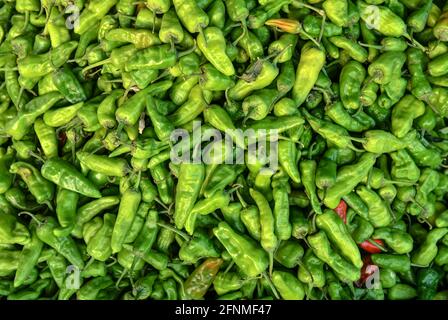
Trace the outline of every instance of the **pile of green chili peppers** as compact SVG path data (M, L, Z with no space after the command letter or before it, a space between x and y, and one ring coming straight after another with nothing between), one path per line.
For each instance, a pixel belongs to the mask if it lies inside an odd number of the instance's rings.
M158 300L181 299L448 300L448 2L440 0L2 0L0 10L0 299ZM172 134L177 128L192 133L199 122L202 130L252 130L262 137L261 128L278 130L278 167L271 169L271 157L233 164L214 159L209 163L172 160ZM208 147L223 147L220 141L186 139L181 147L194 155ZM233 137L234 147L241 146L246 159L249 155L246 142Z

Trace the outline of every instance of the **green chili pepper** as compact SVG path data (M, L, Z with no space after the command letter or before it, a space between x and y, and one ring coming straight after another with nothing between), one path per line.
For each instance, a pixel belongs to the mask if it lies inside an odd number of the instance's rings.
M326 210L323 214L317 216L316 223L317 227L325 232L331 242L338 248L340 253L346 258L351 261L354 266L358 268L362 267L362 263L359 250L348 232L343 221L337 214L330 210Z
M225 49L225 45L226 47L224 36L219 28L213 27L209 27L205 29L200 33L197 40L198 42L198 46L201 51L207 59L216 69L222 73L227 76L231 76L235 74L235 71L232 63L226 54Z
M379 84L386 84L390 82L395 76L401 72L401 69L404 64L406 60L406 55L402 52L390 51L392 52L386 52L382 54L374 61L369 65L368 69L368 73L372 78L372 80Z
M79 194L73 191L65 189L60 189L57 191L56 202L56 212L59 223L61 227L54 230L56 236L65 236L70 234L75 225L77 209Z
M358 132L362 132L374 126L374 120L369 116L363 112L359 110L355 115L351 115L344 107L342 103L338 101L330 105L327 105L325 109L325 114L332 120L337 124L343 127L349 131Z
M388 299L393 300L409 300L415 298L417 295L417 290L411 286L407 284L398 283L388 290Z
M292 89L292 97L295 101L297 105L301 105L305 100L315 83L318 77L319 73L323 67L325 60L325 56L324 52L314 47L309 43L306 46L302 47L300 60L296 72L296 78L295 83Z
M245 226L251 237L258 241L260 240L261 236L261 232L260 217L258 208L254 206L250 206L242 209L240 214L242 222Z
M43 247L43 243L38 237L36 233L36 226L34 222L30 223L31 234L31 238L29 242L24 245L20 254L14 280L14 287L19 287L24 284L27 278L29 277L37 263L42 251Z
M395 230L391 227L384 227L382 228L377 228L373 234L373 239L380 239L384 240L387 245L398 254L405 254L411 252L413 248L413 240L411 236L407 233L399 230Z
M13 181L13 177L11 173L10 173L8 169L9 167L12 163L14 158L13 159L12 149L8 148L6 152L4 148L0 148L0 194L2 194L6 192L11 186Z
M168 116L168 119L172 122L174 126L179 126L191 121L201 114L208 104L206 100L206 93L201 89L200 85L196 84L191 90L188 96L188 100L179 107L175 112Z
M161 200L164 204L169 204L173 202L174 198L174 183L172 178L169 172L163 164L160 164L155 167L150 169L151 175L157 187L159 196Z
M112 252L115 253L120 251L127 235L131 228L136 215L137 210L139 206L141 199L141 193L133 188L128 188L124 193L121 198L118 212L115 224L113 230L111 238L111 244Z
M448 40L447 31L447 12L445 9L442 14L439 17L433 29L433 33L436 38L442 41L446 41L447 38Z
M381 253L383 254L372 254L371 257L373 263L381 268L387 268L396 272L401 272L403 273L409 270L411 266L409 257L405 255L397 255L387 254Z
M435 228L429 231L423 243L412 253L411 258L412 263L422 266L426 266L430 264L436 256L438 250L437 246L437 242L443 238L448 232L448 228Z
M27 134L31 126L39 116L43 114L52 107L60 100L63 98L61 94L57 92L51 92L44 95L35 98L22 107L15 118L7 124L5 132L10 135L15 139L20 140Z
M366 176L368 172L373 166L376 160L376 155L369 153L362 154L357 163L350 165L345 166L340 169L337 175L336 181L335 185L327 189L324 199L324 203L327 207L331 208L335 208L339 203L341 198L348 195L353 188Z
M244 99L242 106L243 111L247 120L247 118L255 120L260 120L266 117L268 113L272 108L274 103L277 98L277 91L273 89L262 89L257 91L256 91L249 96Z
M262 89L266 87L272 83L279 73L278 69L275 65L270 62L266 60L257 60L248 67L243 75L232 88L229 89L228 94L228 98L235 100L242 100L252 92L255 90Z
M47 160L41 168L42 176L46 179L65 189L73 191L89 197L98 198L102 197L97 188L72 165L64 160L57 158L53 158L48 160Z
M345 260L331 248L330 243L327 237L323 231L320 231L317 233L307 237L308 242L314 253L319 259L323 261L331 267L341 281L355 281L359 279L360 273L360 269L354 266L350 263Z
M54 231L57 226L56 220L52 217L45 217L45 219L42 223L37 226L36 231L37 235L41 241L47 244L68 260L72 264L80 269L84 267L84 262L74 240L70 236L57 237L54 235Z
M360 101L359 97L362 83L365 77L366 73L364 67L359 63L355 61L351 61L344 65L340 75L340 96L343 104L345 108L352 109L358 109L360 106Z
M368 58L368 51L362 47L362 46L355 42L345 37L341 36L334 36L327 39L332 43L332 44L341 49L344 49L350 57L360 63L364 63Z
M179 19L189 32L192 33L201 32L209 23L209 18L205 12L201 9L195 1L189 0L173 0L173 4Z
M268 268L269 262L268 256L265 251L260 248L255 242L233 231L231 227L226 222L220 222L213 230L214 234L226 249L228 251L236 265L240 268L243 273L249 277L257 276Z
M56 48L46 53L39 55L28 55L23 59L19 60L17 65L20 75L24 77L39 77L44 76L54 71L58 68L65 64L69 58L72 52L76 49L77 43L76 41L69 41L62 44Z
M282 241L279 246L275 253L274 259L284 266L288 268L294 268L300 263L302 258L304 254L304 250L298 241L292 240L288 240L286 241Z
M305 291L302 283L291 273L283 271L279 271L275 270L272 275L272 281L274 285L283 299L288 300L302 300L305 296Z
M51 206L50 202L53 198L54 192L54 188L53 184L46 180L44 178L41 174L38 169L31 165L27 163L23 162L14 162L10 167L9 171L20 175L28 187L29 190L39 204L45 203Z
M201 76L199 79L199 83L203 89L213 91L222 91L233 87L234 83L233 79L225 75L220 72L211 64L206 64L201 67Z

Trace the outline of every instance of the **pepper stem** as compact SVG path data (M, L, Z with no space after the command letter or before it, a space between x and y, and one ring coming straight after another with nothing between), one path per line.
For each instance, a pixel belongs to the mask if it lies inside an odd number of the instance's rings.
M228 273L230 271L234 264L234 263L233 259L229 264L227 268L225 269L224 274L224 275Z
M177 234L183 238L184 240L188 241L190 240L190 236L183 232L179 230L178 229L166 224L161 222L157 222L157 225L161 227L169 230Z
M193 52L196 50L197 46L196 40L193 40L194 46L189 49L181 52L177 54L177 58L180 58Z
M368 242L381 250L381 251L386 252L387 252L387 249L386 249L382 246L376 242L371 239L367 239Z
M427 50L427 48L425 47L412 37L412 36L407 33L406 32L403 36L409 40L414 46L418 48L424 52L428 51Z
M118 261L115 257L111 256L109 258L113 260L113 262L105 265L107 266L105 267L110 267L118 262Z
M29 151L29 155L35 158L43 163L46 161L41 157L41 156L37 154L32 151Z
M27 211L22 211L17 214L18 216L25 215L30 216L38 225L39 226L43 224L43 222L36 218L35 215Z
M380 50L384 49L383 48L383 46L377 45L373 45L364 43L360 41L358 41L358 44L364 47L373 48Z
M324 28L326 20L326 15L324 15L322 19L321 29L319 35L318 41L320 44L324 33Z
M155 33L156 17L156 13L152 10L151 10L153 14L153 20L152 33Z
M276 299L280 299L280 297L277 291L270 278L264 271L262 274L263 278L264 277L272 291L273 292Z
M156 198L155 197L154 201L163 207L167 212L168 213L169 213L169 209L160 199Z
M300 1L294 0L292 3L293 6L297 8L306 8L311 10L315 12L324 17L326 16L325 11L321 9L319 9L315 7L304 3Z
M93 258L92 256L86 264L84 268L84 270L88 268L95 260L94 256Z
M111 62L111 58L107 58L107 59L102 60L90 65L89 65L81 70L82 74L84 74L89 70L90 70L99 66L101 66L110 62Z
M24 25L21 31L23 31L21 32L25 31L29 23L29 15L30 17L29 11L25 11L25 20Z
M236 40L232 42L232 45L235 46L238 44L241 39L245 36L247 32L247 28L245 24L245 21L244 23L241 21L240 25L242 29L242 32L240 36L238 36Z
M303 35L310 40L319 48L320 48L323 46L310 35L305 31L303 29L299 32Z
M245 203L245 201L240 194L238 190L235 191L235 192L238 198L238 199L242 205L244 207L242 208L247 208L248 206L246 201Z
M118 290L119 289L119 285L121 281L128 272L128 269L124 268L119 278L115 284L115 286Z

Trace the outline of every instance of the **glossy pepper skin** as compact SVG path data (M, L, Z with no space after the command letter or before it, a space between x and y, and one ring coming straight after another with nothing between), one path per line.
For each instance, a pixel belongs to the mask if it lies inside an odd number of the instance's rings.
M195 33L208 26L210 20L208 16L198 5L195 1L189 0L174 0L173 3L174 7L179 18L182 23L190 33Z
M104 156L92 154L84 151L79 151L75 154L81 163L91 170L111 176L122 177L126 175L129 170L129 166L126 160L123 159L111 158Z
M66 64L64 67L52 73L53 82L58 90L69 102L74 104L83 101L87 100L87 97L83 87L78 80L72 71L71 71Z
M391 120L392 127L391 129L393 134L399 138L404 137L409 131L412 128L413 120L423 115L425 111L425 107L424 103L416 99L412 96L406 95L394 106L392 111Z
M205 166L201 163L196 164L194 163L182 163L180 169L176 191L176 201L174 217L176 226L179 230L183 228L188 215L193 208L195 202L199 194L200 188L205 175Z
M37 203L41 204L45 203L49 203L53 197L54 193L54 188L53 184L46 180L41 174L38 169L31 165L27 163L23 162L16 162L10 166L10 172L19 174L27 185L30 192L36 199Z
M300 243L296 241L291 239L291 240L282 241L279 246L275 254L274 259L278 262L284 266L288 268L293 268L299 264L304 254L304 250Z
M13 158L13 156L12 149L8 148L6 151L3 147L0 150L0 194L4 194L11 186L13 181L13 177L11 173L9 172L8 167L12 164Z
M379 196L376 192L371 190L364 186L359 186L356 190L356 192L361 198L368 207L369 208L368 217L369 221L376 227L384 227L389 225L392 221L392 217L390 213L388 208L385 203Z
M267 269L269 265L269 259L267 253L262 249L253 241L244 236L237 233L225 222L220 222L213 230L214 234L226 249L229 253L236 265L238 265L247 277L253 277L258 275ZM244 252L241 248L245 248Z
M400 255L386 254L375 254L371 255L372 262L377 265L381 268L387 268L397 272L401 272L403 273L409 271L411 266L409 257L405 255Z
M438 249L437 245L438 241L442 239L448 232L448 228L435 228L428 233L423 243L413 252L411 257L412 263L417 264L422 266L426 266L430 264L432 260L436 257Z
M41 169L42 176L46 179L65 189L73 191L89 197L98 198L102 197L97 188L72 165L64 160L58 158L54 158L46 161Z
M231 76L235 74L235 71L232 63L228 57L225 51L226 44L224 36L219 28L213 27L207 27L203 32L199 34L197 40L198 46L201 51L212 65L222 73L227 76Z
M376 228L372 236L373 239L381 239L393 250L398 254L405 254L411 252L413 248L413 243L414 241L411 236L407 233L403 231L395 229L391 227L384 227L380 228Z
M111 238L111 248L113 253L119 252L122 247L126 237L131 228L137 212L141 199L141 193L137 190L131 187L125 191L122 195L119 208Z
M7 124L5 132L10 135L15 139L20 140L26 135L34 122L39 116L43 114L52 107L60 100L64 97L58 92L50 92L46 94L35 98L22 107L15 118Z
M58 238L54 234L54 229L56 228L57 224L56 220L52 217L46 217L44 221L36 227L36 233L39 239L54 249L76 267L80 268L84 268L84 262L77 246L75 242L71 237L67 236Z
M339 101L335 102L335 103L327 105L325 109L325 113L332 120L337 124L343 127L351 132L362 132L374 126L375 122L371 117L362 111L358 110L354 115L351 115L344 107L343 103Z
M277 290L278 290L281 297L286 300L302 300L305 295L305 291L302 283L291 273L283 271L274 271L272 277L272 281Z
M406 55L402 52L398 52L392 51L390 52L386 52L381 55L374 61L369 65L368 69L368 73L376 83L381 84L386 84L392 81L397 72L400 72L406 60Z
M299 165L300 169L301 177L302 184L304 185L306 194L310 200L311 205L313 209L316 214L321 214L322 212L321 206L320 206L316 191L315 182L316 169L317 165L315 160L301 160Z
M112 233L114 228L114 224L116 220L116 216L112 214L105 214L103 217L103 224L101 228L92 238L89 242L87 246L87 252L93 257L97 260L102 261L106 261L111 254L112 253L111 242Z
M251 196L254 200L259 210L260 218L260 224L261 228L260 239L261 246L268 252L271 262L273 258L273 253L278 243L278 239L275 233L275 228L274 217L271 209L268 202L262 193L254 189L249 190ZM272 261L271 263L271 271L272 269Z
M302 47L300 59L296 72L296 78L295 83L292 89L292 97L297 105L301 105L305 100L315 83L317 79L319 73L323 67L325 60L325 53L319 49L309 43L303 47Z
M262 89L272 83L279 73L278 67L274 64L266 60L259 59L250 65L245 72L245 73L228 92L228 97L233 100L242 100L252 92L255 90Z
M62 236L70 234L75 225L77 209L79 194L73 191L59 188L57 192L56 199L56 213L59 223L61 227L54 230L55 236Z
M326 280L324 266L324 262L315 256L312 249L308 248L305 253L303 260L303 264L298 269L298 278L301 282L306 283L314 287L321 288L326 284Z
M72 52L76 49L77 43L76 41L69 41L59 46L50 52L39 55L29 55L19 61L17 66L21 76L30 78L37 77L41 77L54 71L61 66L69 59Z
M373 166L376 160L376 155L369 153L363 153L356 164L350 165L345 166L340 169L337 176L335 185L327 189L327 191L324 199L324 203L327 207L331 208L335 208L339 203L342 197L348 195L353 188L360 182L367 173Z
M359 63L355 61L351 61L345 64L341 72L340 79L340 96L344 107L351 109L357 109L360 107L360 103L359 98L361 86L366 74L364 67Z
M307 239L315 255L331 267L339 278L343 281L355 281L359 279L360 275L360 268L355 267L350 263L345 260L338 254L332 249L329 241L324 231L319 231L319 232L307 237Z
M31 237L30 241L24 245L20 254L19 259L19 263L15 274L14 281L14 287L19 287L24 284L29 275L32 273L33 269L36 265L41 254L44 244L39 238L36 233L36 223L33 221L30 225L30 229Z
M341 218L331 210L327 210L321 214L316 217L316 224L319 229L323 230L329 239L339 250L342 256L350 261L356 268L361 268L363 263L362 262L359 250L356 244L351 237L347 229L345 224Z

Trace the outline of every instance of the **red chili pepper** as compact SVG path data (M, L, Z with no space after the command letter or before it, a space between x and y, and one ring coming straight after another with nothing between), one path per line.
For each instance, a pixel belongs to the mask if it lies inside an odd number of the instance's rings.
M367 240L365 240L365 241L359 244L359 247L363 249L365 251L371 253L381 253L382 251L382 250ZM384 246L384 242L382 240L378 239L376 239L372 240L378 244L378 245L383 246Z
M59 148L60 147L61 148L65 145L67 138L66 134L67 133L60 131L58 135Z
M344 222L346 225L347 215L347 205L344 200L341 199L338 205L334 210L341 218Z

